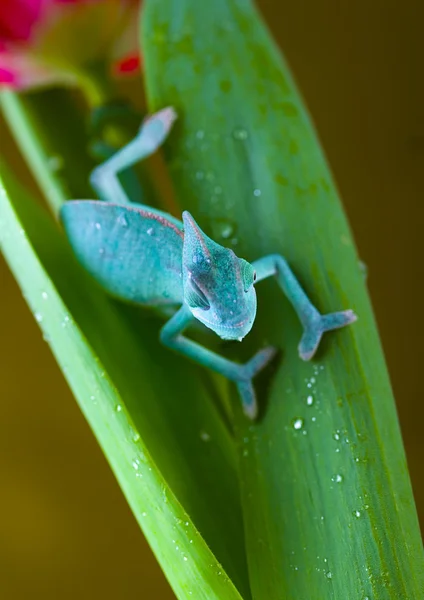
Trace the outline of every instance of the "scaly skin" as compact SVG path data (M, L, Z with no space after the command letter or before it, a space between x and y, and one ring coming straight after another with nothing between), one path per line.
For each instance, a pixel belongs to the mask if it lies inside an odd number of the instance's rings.
M135 139L93 171L90 181L103 201L70 201L62 208L61 218L69 240L79 261L108 292L118 298L146 306L182 305L161 329L160 338L164 344L236 383L246 416L253 420L257 415L257 407L252 378L268 364L277 350L273 348L262 349L244 365L228 360L181 335L197 319L223 339L241 341L251 330L256 314L256 295L254 283L274 275L279 285L292 304L304 328L304 332L299 345L299 355L304 361L312 358L324 332L344 326L356 320L356 316L351 310L321 315L309 300L284 258L279 255L268 255L251 264L237 257L233 251L220 245L205 235L189 212L183 212L183 223L168 214L144 205L131 203L119 181L117 174L153 153L166 138L176 117L172 108L166 108L146 119Z

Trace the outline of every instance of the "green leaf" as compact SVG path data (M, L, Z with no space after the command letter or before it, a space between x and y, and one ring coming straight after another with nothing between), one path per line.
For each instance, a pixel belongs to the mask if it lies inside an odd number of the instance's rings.
M273 281L258 285L258 323L240 352L244 358L266 344L273 344L282 349L282 362L272 381L259 385L263 419L253 426L242 418L234 395L247 549L252 593L255 599L312 598L392 599L421 597L424 584L422 543L392 393L365 284L352 238L332 178L310 120L288 70L250 0L218 0L206 4L191 0L144 0L143 33L147 89L151 111L172 104L181 116L166 148L177 193L205 231L249 260L278 251L288 259L312 300L323 313L353 307L360 320L348 328L326 336L315 362L302 364L296 353L301 330L295 315Z
M239 589L245 598L249 598L234 443L217 407L212 401L214 387L201 371L160 346L158 336L160 322L145 312L125 306L106 297L76 262L64 237L49 217L21 188L2 164L0 168L5 188L0 191L0 247L26 298L117 478L141 527L178 597L241 599ZM42 165L46 153L44 144L29 126L25 114L21 114L14 134L30 137L36 157L35 164ZM56 197L60 203L65 200L61 186L56 184ZM16 111L24 110L16 98Z

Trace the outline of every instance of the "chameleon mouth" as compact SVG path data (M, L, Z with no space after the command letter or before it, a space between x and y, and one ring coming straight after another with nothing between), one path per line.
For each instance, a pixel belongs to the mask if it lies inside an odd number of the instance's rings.
M227 340L233 340L242 341L245 336L250 332L253 322L250 325L249 329L246 332L245 327L252 319L246 318L239 322L234 324L228 325L224 325L201 318L201 322L209 328L216 332L218 326L220 331L219 335L222 339ZM242 334L240 336L240 329Z

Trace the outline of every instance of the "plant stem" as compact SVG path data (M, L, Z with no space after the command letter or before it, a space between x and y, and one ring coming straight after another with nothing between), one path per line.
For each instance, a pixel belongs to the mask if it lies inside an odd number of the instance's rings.
M16 142L36 181L45 196L49 207L56 217L62 204L69 195L63 185L57 178L53 176L49 163L49 157L44 147L40 143L39 139L41 135L29 112L23 109L21 98L13 92L7 91L3 91L0 95L0 105Z

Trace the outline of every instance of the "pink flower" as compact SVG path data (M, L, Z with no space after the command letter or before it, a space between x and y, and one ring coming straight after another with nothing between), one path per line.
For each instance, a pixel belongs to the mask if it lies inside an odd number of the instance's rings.
M76 83L79 75L105 61L109 64L114 75L125 75L137 72L139 65L138 40L138 16L140 0L0 0L0 87L8 87L20 89L52 83Z

